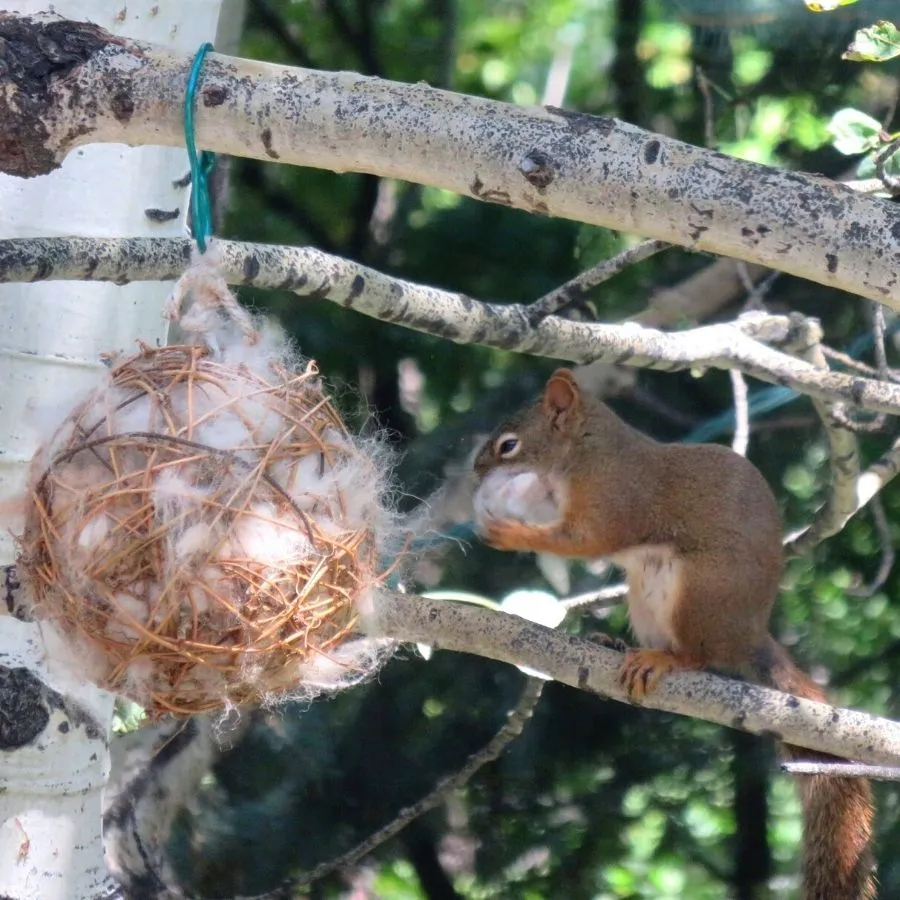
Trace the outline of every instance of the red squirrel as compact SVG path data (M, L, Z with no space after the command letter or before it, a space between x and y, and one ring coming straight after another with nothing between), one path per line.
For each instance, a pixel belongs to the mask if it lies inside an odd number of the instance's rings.
M478 486L475 497L476 527L486 542L497 549L530 551L585 558L605 557L624 569L628 584L627 606L631 628L641 647L628 651L618 677L630 696L638 698L653 690L661 678L673 670L712 668L807 699L824 701L824 692L796 667L785 650L769 635L769 617L778 592L783 563L780 517L772 491L761 473L747 459L720 445L660 444L621 421L605 404L582 393L570 370L560 368L550 377L539 400L502 424L478 453L474 465ZM870 900L876 895L871 845L873 810L870 784L863 779L802 775L798 780L804 817L803 900ZM785 745L788 757L829 760L825 755Z

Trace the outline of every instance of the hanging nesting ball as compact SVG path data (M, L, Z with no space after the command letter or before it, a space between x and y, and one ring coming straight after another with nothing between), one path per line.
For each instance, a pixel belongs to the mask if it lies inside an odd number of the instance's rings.
M338 658L357 627L360 607L378 581L385 515L383 471L376 456L349 433L324 392L313 363L298 368L280 344L236 334L199 345L147 348L112 367L102 385L76 406L36 456L30 473L30 497L19 562L33 595L36 613L65 638L90 681L143 704L151 715L182 714L271 700L302 685L305 670L318 659Z

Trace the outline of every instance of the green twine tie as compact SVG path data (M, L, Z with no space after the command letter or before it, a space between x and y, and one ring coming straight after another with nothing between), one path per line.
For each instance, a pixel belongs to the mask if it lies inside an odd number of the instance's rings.
M186 87L184 110L184 122L185 142L189 158L191 174L191 198L192 230L195 241L201 253L206 251L206 239L212 235L212 214L208 182L208 177L215 163L215 154L209 151L198 152L196 147L194 125L194 105L203 62L207 53L213 49L213 45L208 42L200 47L195 57Z

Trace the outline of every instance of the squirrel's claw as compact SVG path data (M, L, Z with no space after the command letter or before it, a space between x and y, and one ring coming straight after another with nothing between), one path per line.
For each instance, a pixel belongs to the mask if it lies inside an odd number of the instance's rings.
M630 699L639 700L655 689L662 678L671 671L686 670L697 670L703 668L702 664L691 656L666 650L645 649L627 650L626 657L619 671L619 682L625 689Z
M605 648L625 653L631 650L629 646L622 638L613 637L601 631L592 631L584 635L589 641Z

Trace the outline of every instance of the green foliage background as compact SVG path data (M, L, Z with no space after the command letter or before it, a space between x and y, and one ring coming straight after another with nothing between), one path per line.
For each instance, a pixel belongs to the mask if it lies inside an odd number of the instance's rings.
M832 148L825 124L837 110L851 105L896 129L897 61L874 65L840 60L855 28L897 12L895 3L865 0L829 15L813 15L797 0L656 0L250 0L242 55L303 66L351 70L525 104L540 103L553 65L571 59L564 106L627 120L702 145L710 128L721 151L770 164L841 177L852 163ZM439 810L414 823L356 872L355 897L409 898L753 898L794 896L799 826L797 799L765 743L705 724L612 703L550 684L531 725L506 754ZM376 683L329 701L257 716L242 743L224 755L191 812L183 815L173 847L189 880L209 897L258 892L349 847L421 795L491 737L522 687L519 671L473 657L439 652L427 663L408 650L390 664ZM256 241L314 245L393 274L496 301L529 301L627 244L628 236L488 205L443 192L369 177L234 160L226 236ZM353 397L365 399L404 454L398 476L407 509L440 484L445 466L464 459L475 439L500 413L533 393L554 364L477 347L458 347L295 296L246 292L243 299L276 314L346 397L348 415L366 418ZM829 679L836 701L894 717L900 715L892 690L900 670L900 569L869 598L850 593L874 576L883 556L871 515L865 511L810 558L789 563L774 630L806 667ZM808 522L829 477L822 439L808 400L799 400L754 422L750 453L777 490L788 527ZM624 417L662 438L675 439L731 405L726 374L645 374L613 403ZM450 547L434 561L438 585L501 597L518 586L549 588L531 557L491 552L474 542L467 548ZM713 260L672 249L619 276L575 313L615 322L642 310L655 289L676 283ZM842 348L871 327L868 302L783 276L763 299L772 310L795 309L822 317L829 344ZM883 897L900 896L897 791L879 788L879 857ZM397 366L406 361L422 372L422 395L415 409L401 404ZM861 441L865 459L876 457L897 431L892 422ZM336 876L313 887L316 898L351 896L348 877ZM597 577L573 565L573 592L597 585ZM604 629L627 637L624 609L603 622ZM900 488L883 494L891 524L900 509ZM707 83L706 99L696 76L699 67Z

